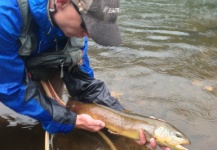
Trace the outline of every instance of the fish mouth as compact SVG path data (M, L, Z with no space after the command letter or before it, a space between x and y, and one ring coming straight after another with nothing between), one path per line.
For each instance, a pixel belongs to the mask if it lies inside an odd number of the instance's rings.
M182 145L190 145L191 143L191 142L188 138L186 141L181 144Z
M187 139L183 141L179 144L182 145L190 145L191 143L192 142L188 139Z
M181 145L178 145L176 146L177 150L188 150L188 149Z
M188 145L192 143L190 141L186 141L186 142L176 146L177 149L178 147L178 150L189 150L183 146L185 145Z
M179 149L177 150L189 150L183 146L186 145L187 145L191 144L190 140L187 140L185 141L175 147Z

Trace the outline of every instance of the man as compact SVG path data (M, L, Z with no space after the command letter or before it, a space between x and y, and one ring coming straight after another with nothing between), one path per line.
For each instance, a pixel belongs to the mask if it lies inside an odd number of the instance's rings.
M74 99L81 100L85 102L94 102L99 103L120 111L124 109L122 105L117 100L113 98L103 82L94 79L93 72L89 65L89 61L87 55L87 37L91 37L96 43L106 46L115 46L121 44L121 37L116 22L119 9L119 0L28 0L13 0L9 1L0 1L0 16L1 20L0 27L0 58L1 62L0 67L0 101L15 111L21 114L29 116L38 120L42 125L44 129L51 133L55 133L59 132L68 133L75 127L94 132L100 130L106 125L101 120L95 120L90 116L86 114L78 115L61 106L53 100L43 94L33 81L35 81L52 78L58 71L63 79L70 94ZM145 144L146 142L144 133L141 132L139 144ZM153 149L157 147L153 138L150 144Z

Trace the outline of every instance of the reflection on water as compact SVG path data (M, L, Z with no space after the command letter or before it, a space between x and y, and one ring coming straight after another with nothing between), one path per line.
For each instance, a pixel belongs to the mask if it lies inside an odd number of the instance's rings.
M122 7L119 22L123 38L123 44L118 47L103 47L90 42L90 48L89 52L96 78L103 80L109 87L114 95L118 97L123 105L127 108L137 113L149 116L155 116L165 120L174 125L186 134L191 140L192 144L189 148L192 150L205 149L216 149L217 119L217 41L217 5L216 0L121 0ZM11 132L11 128L0 127ZM4 117L6 113L0 112ZM28 144L33 142L26 140ZM33 128L29 131L33 133Z
M43 150L44 148L44 132L41 128L40 126L36 126L29 128L24 125L16 125L16 127L7 126L7 120L0 118L0 134L1 132L0 138L0 142L1 144L0 149L3 150ZM27 124L28 124L28 122L24 123Z
M54 135L53 140L52 150L68 150L71 148L77 150L110 150L110 148L108 144L102 138L99 134L95 133L92 133L80 130L73 130L75 131L71 133L66 135L62 134L58 134ZM135 141L130 139L119 137L121 136L113 135L109 134L108 132L103 130L103 131L111 140L115 146L116 149L119 150L149 150L147 147L138 145L139 144L135 144Z

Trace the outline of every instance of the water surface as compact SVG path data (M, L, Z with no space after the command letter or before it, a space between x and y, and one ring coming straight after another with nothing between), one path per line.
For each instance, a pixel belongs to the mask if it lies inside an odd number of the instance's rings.
M149 116L154 116L166 120L184 132L190 139L192 143L188 148L194 150L216 149L217 127L217 42L217 5L216 0L121 0L121 11L119 19L119 24L123 39L123 44L118 47L104 47L94 44L91 40L89 51L91 61L91 65L94 69L96 78L103 80L110 89L112 94L119 99L122 104L128 109L137 113ZM3 106L1 106L0 113L2 117L1 128L2 132L5 131L0 140L2 149L14 149L13 143L15 141L20 144L15 144L17 150L22 149L24 145L29 147L29 149L41 149L34 145L43 145L44 133L37 122L29 118L19 116ZM57 142L62 141L56 147L63 148L65 143L65 149L69 149L73 146L68 135L62 137L56 138ZM13 137L21 137L6 143L6 135ZM130 146L124 149L135 149ZM78 139L82 138L82 134L79 138ZM103 145L102 142L98 145Z

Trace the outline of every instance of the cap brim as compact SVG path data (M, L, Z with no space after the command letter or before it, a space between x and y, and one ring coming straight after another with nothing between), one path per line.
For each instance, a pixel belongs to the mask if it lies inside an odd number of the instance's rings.
M85 14L82 14L83 19L89 34L90 34L91 38L97 43L104 46L117 46L121 44L122 42L121 36L119 30L117 23L111 24L106 24L90 17Z

